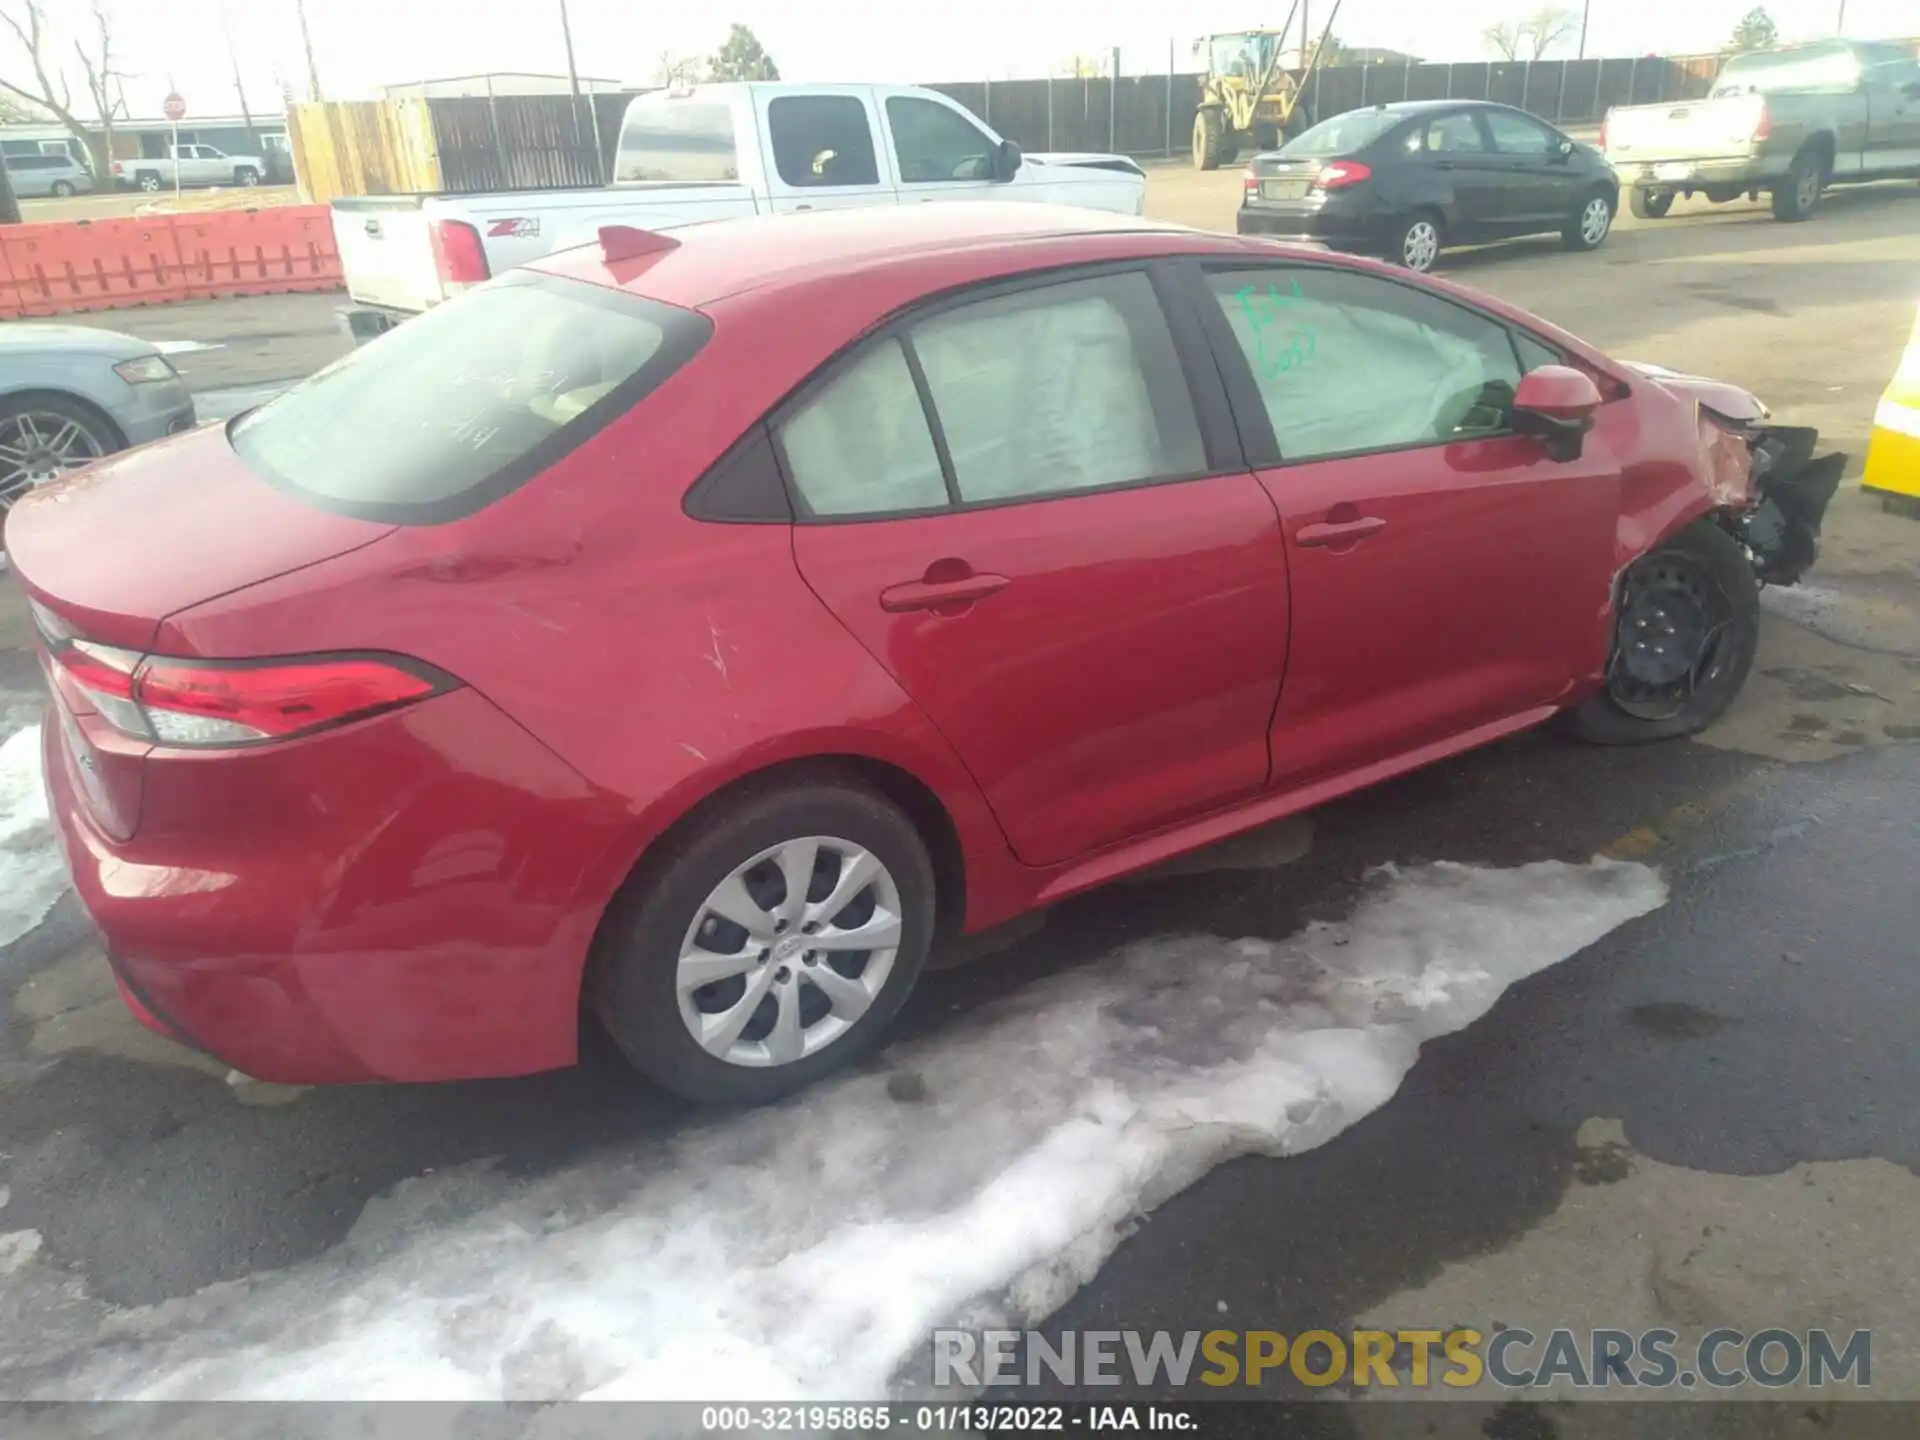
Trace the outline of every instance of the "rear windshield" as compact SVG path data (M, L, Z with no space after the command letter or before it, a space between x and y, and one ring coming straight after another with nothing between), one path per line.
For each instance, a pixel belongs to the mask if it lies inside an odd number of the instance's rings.
M685 364L711 333L705 317L598 285L519 269L402 324L230 424L229 436L236 453L267 480L323 509L393 523L439 523L471 514L553 464Z
M623 121L614 167L614 184L658 182L685 183L731 182L738 179L739 171L732 110L729 103L696 96L653 95L638 98L630 104Z
M1316 125L1282 146L1279 153L1289 156L1334 156L1350 154L1371 144L1406 118L1403 114L1377 110L1361 110L1340 115Z
M1752 93L1779 93L1789 91L1849 90L1857 84L1861 66L1851 47L1843 43L1826 43L1779 51L1735 56L1724 65L1709 94L1714 97Z

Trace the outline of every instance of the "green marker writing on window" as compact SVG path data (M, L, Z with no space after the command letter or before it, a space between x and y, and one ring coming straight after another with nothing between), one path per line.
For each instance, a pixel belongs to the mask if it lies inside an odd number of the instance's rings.
M1256 351L1256 362L1264 377L1273 378L1306 365L1316 354L1316 334L1312 327L1298 323L1288 324L1288 308L1306 300L1297 277L1289 277L1290 290L1283 290L1276 282L1243 287L1234 294L1252 330Z

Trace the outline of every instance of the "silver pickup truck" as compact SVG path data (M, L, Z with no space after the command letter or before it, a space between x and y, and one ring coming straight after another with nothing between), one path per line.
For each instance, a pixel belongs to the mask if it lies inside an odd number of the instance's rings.
M1601 141L1638 218L1665 216L1677 195L1703 194L1716 203L1768 193L1777 219L1796 222L1811 215L1829 184L1920 176L1920 62L1901 44L1831 40L1738 55L1725 63L1706 100L1613 108L1604 119Z

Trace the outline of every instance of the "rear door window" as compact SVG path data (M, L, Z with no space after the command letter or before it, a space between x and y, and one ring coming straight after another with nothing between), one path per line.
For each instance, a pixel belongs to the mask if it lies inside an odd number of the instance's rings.
M1484 153L1487 148L1481 130L1471 112L1457 112L1436 118L1428 123L1425 132L1425 145L1428 152L1441 154Z
M850 95L778 96L768 104L768 129L777 172L786 185L800 189L879 184L879 176L870 111L860 99Z
M733 112L729 103L700 98L664 96L640 98L631 104L625 116L615 158L614 183L716 183L737 181L739 174Z
M522 269L420 315L231 423L228 435L237 454L271 483L326 510L388 523L441 523L471 514L555 463L671 375L703 345L712 328L703 316L601 286Z

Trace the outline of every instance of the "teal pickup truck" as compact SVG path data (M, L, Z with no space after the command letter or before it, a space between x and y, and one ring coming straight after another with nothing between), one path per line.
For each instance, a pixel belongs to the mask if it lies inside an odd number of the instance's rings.
M1715 203L1769 194L1776 218L1792 222L1809 218L1828 185L1920 175L1920 63L1904 44L1830 40L1737 55L1725 64L1705 100L1614 108L1606 114L1600 141L1638 218L1665 216L1677 195L1703 194Z

